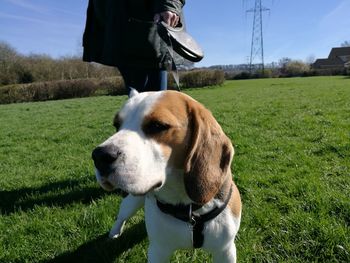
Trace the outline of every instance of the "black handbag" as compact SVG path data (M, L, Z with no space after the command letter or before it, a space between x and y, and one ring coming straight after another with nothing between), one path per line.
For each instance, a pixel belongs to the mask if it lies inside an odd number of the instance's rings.
M182 57L190 61L194 62L198 62L203 59L204 55L202 50L198 43L185 31L184 25L180 23L177 27L172 27L168 25L163 21L158 22L158 33L161 38L178 54Z

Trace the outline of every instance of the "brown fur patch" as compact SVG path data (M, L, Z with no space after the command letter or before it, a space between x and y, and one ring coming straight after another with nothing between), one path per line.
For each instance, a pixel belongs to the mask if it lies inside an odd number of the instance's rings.
M193 104L191 109L192 139L192 145L185 166L185 185L188 193L191 199L198 203L203 204L212 199L219 191L226 177L227 172L229 171L233 153L233 148L230 141L223 132L221 128L209 110L208 110L198 103Z
M231 143L209 110L188 96L178 92L172 91L167 91L153 107L151 112L145 117L143 126L147 127L148 123L158 122L169 127L163 131L148 135L159 143L163 149L164 154L169 158L169 164L185 170L184 180L186 191L190 198L196 203L203 204L209 201L218 194L223 185L228 173L231 177L230 167L233 154L233 148Z
M220 191L216 197L220 200L224 202L226 199L229 193L231 187L232 185L232 192L231 197L229 201L228 205L234 217L240 217L242 203L241 205L241 200L239 191L236 185L233 181L231 172L229 172L225 181L220 190Z
M167 91L163 96L153 107L151 112L145 117L143 125L153 121L157 121L168 125L169 129L160 133L149 135L161 145L164 153L169 159L169 164L173 165L178 168L183 168L183 164L188 150L189 139L188 120L188 115L187 106L186 106L188 98L181 93L173 91Z
M232 181L233 186L232 184L233 190L232 195L228 205L229 206L231 210L233 215L238 218L241 214L241 200L239 191L235 183L233 182Z

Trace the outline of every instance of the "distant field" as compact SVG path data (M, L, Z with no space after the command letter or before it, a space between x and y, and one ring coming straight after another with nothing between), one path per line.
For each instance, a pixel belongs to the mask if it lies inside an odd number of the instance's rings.
M274 79L230 81L219 87L187 90L187 93L207 106L213 113L235 145L236 152L232 169L243 200L243 214L241 228L236 242L239 262L350 262L350 79L343 77L316 77L308 78ZM111 242L105 237L112 225L121 200L121 196L104 192L96 183L90 157L92 149L115 131L111 124L114 113L127 97L95 97L90 98L34 103L0 105L0 262L145 262L148 244L142 210L128 222L126 230L120 239ZM172 262L211 262L210 256L201 250L194 251L179 251L172 257Z

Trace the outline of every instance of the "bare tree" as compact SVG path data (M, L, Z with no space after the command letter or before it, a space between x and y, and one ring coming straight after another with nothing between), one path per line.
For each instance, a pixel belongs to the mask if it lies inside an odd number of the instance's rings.
M316 59L314 55L309 55L306 59L306 61L305 59L306 64L311 65L316 61Z
M341 47L350 47L350 41L344 41L341 45Z
M0 61L7 61L12 60L16 57L18 56L16 50L7 43L2 41L0 41Z
M17 81L17 72L16 72L19 67L15 66L18 64L19 56L15 49L5 42L0 42L0 85L4 85L14 83L18 82Z

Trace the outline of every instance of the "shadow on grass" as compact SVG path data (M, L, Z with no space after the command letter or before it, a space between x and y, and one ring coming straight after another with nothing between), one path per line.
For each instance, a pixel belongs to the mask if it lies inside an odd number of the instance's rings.
M116 194L116 193L109 193L105 191L96 184L95 187L90 185L96 180L92 176L91 179L77 180L68 180L47 184L37 188L25 188L9 191L0 191L0 214L10 214L19 211L27 211L31 209L35 206L53 206L64 207L73 203L80 203L87 204L103 196L110 194ZM118 192L117 194L122 194Z
M109 239L107 233L96 238L80 246L79 248L72 252L68 252L58 256L52 260L44 261L41 263L47 262L51 263L70 262L80 262L84 263L89 262L110 263L116 261L114 260L125 251L129 250L134 246L139 243L146 238L145 222L141 220L141 222L135 225L128 229L117 239Z

